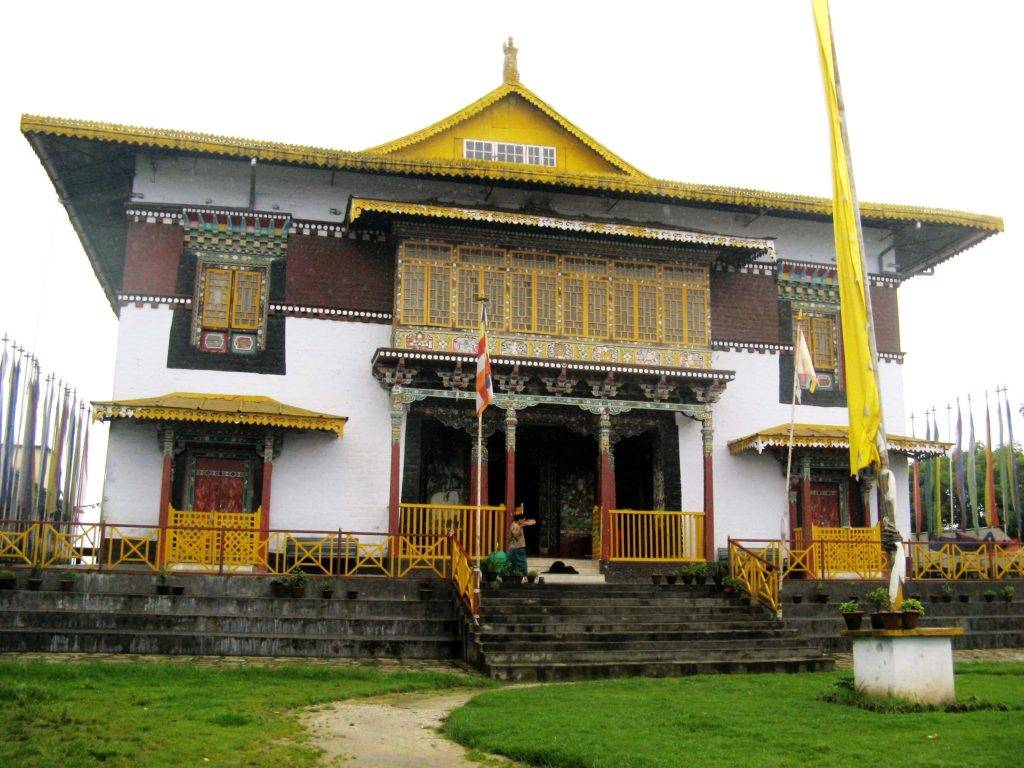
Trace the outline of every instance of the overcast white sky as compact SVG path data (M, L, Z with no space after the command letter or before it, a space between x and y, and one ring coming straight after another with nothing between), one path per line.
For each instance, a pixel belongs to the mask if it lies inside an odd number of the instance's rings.
M809 0L682 2L403 3L111 2L8 3L0 13L0 169L0 205L6 216L0 296L0 329L36 350L45 368L57 371L93 400L111 393L117 324L51 185L17 125L22 112L192 130L345 149L361 149L415 130L471 102L500 83L503 38L515 36L522 81L578 125L640 169L662 178L828 196L831 192L825 111ZM899 289L907 414L1005 384L1017 406L1024 396L1021 332L1024 152L1021 131L1024 9L1017 2L972 2L832 0L832 13L859 196L863 200L937 206L1001 215L1008 230ZM94 443L92 478L101 476L103 443Z

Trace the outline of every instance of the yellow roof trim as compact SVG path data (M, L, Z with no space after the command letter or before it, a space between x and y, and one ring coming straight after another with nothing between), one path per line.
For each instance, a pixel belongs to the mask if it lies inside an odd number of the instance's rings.
M83 120L23 115L20 130L25 134L39 134L243 158L335 169L346 169L376 173L414 174L453 178L545 184L581 190L650 196L694 203L734 206L769 211L783 211L831 217L832 199L751 189L660 180L646 176L569 173L531 166L473 161L444 161L404 160L377 153L344 151L191 132L149 128ZM864 219L948 224L995 232L1003 232L1004 224L1000 217L955 210L904 205L861 202L860 209Z
M342 438L347 417L325 414L281 403L269 397L260 396L190 393L171 393L157 397L97 402L93 402L93 420L128 419L252 425L304 430L318 430L332 432Z
M849 426L839 425L794 424L793 446L797 448L849 449ZM784 424L761 430L755 433L728 443L731 454L737 454L749 450L756 450L759 454L766 448L786 448L789 444L790 424ZM913 456L937 456L945 454L953 444L890 434L886 437L889 450Z
M505 83L471 104L451 115L425 128L395 140L364 150L365 153L386 154L414 145L462 123L509 95L519 96L538 109L610 164L631 176L651 178L602 145L579 128L519 82ZM553 171L546 169L549 174Z
M683 230L659 228L605 222L580 220L492 210L400 202L358 198L351 198L348 219L351 223L368 213L380 213L544 228L583 233L696 244L717 247L729 247L756 250L762 254L774 257L775 249L773 240L691 232Z

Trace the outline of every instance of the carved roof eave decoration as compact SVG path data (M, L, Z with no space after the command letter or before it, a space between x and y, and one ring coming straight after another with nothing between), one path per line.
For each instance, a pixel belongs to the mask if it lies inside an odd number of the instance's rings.
M848 425L794 424L793 429L793 447L800 449L849 450ZM749 451L763 452L767 449L775 451L788 449L790 424L783 424L768 428L729 442L729 450L734 455ZM890 452L921 458L945 455L953 444L893 434L887 434L886 439Z
M619 223L587 219L576 219L488 209L380 200L352 197L349 202L347 221L351 224L368 215L406 217L534 228L576 234L583 234L613 238L620 238L741 251L752 257L776 258L774 240L695 232L686 230Z
M495 403L500 407L519 407L523 404L568 404L586 409L608 407L619 412L642 409L677 411L693 418L715 402L735 375L733 371L698 368L674 368L503 356L491 357L494 380ZM377 348L371 363L373 375L383 387L414 394L409 401L431 397L470 400L474 398L473 382L476 360L474 355L388 348Z
M21 132L27 136L54 136L182 152L232 157L320 168L406 175L420 175L542 185L745 209L760 212L780 211L831 219L833 201L829 198L754 189L663 180L643 175L611 175L575 173L535 166L479 161L433 161L400 159L373 152L353 152L184 131L152 128L102 122L24 114L21 119ZM1004 231L1002 217L949 209L895 204L860 202L861 215L866 221L878 224L890 222L950 224L990 234Z

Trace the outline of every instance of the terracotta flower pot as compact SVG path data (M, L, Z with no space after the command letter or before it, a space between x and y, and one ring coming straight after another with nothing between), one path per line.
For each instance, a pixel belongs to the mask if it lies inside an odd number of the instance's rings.
M969 602L970 596L967 594L961 594L958 596L961 603L965 603Z
M350 600L354 600L358 599L358 591L354 590L348 590L346 593L346 599Z
M1007 603L1011 603L1013 599L1013 595L1003 595L1002 597L1003 601Z
M271 589L273 597L286 597L289 593L289 587L285 584L276 583L271 585Z
M31 577L26 580L26 588L31 591L39 591L41 587L43 582L42 578L31 578Z
M912 630L918 628L920 613L916 611L905 611L901 613L901 628L907 630Z
M882 623L882 629L887 630L900 630L902 627L902 612L887 611L877 613L880 618Z
M306 589L305 585L294 584L290 586L290 592L292 597L297 598L301 598L305 597Z
M321 595L323 599L331 599L333 593L333 589L321 589Z
M872 629L883 629L884 625L880 614L876 612L870 613L870 623Z
M651 574L651 578L652 584L656 585L660 585L662 583L663 577L661 574Z
M799 604L802 602L803 596L799 594L792 594L791 599L793 604Z
M990 603L994 601L996 596L994 595L995 594L991 595L985 594L987 595L984 595L985 602L986 602Z
M952 595L950 594L941 594L941 599L943 603L950 603L952 600Z
M665 577L668 585L676 585L678 578L678 576L674 574L669 574Z
M694 577L696 585L706 585L707 577L703 575L697 575Z
M842 616L846 624L847 629L853 631L859 630L861 627L864 614L862 611L855 611L842 613Z
M16 588L17 582L16 577L12 576L10 577L6 577L0 578L0 590L8 590Z

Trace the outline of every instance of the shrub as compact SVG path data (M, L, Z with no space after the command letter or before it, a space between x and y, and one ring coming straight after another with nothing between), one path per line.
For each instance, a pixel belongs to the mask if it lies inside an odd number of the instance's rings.
M76 581L78 577L77 573L73 571L66 571L61 574L60 579L62 581Z
M952 586L948 582L943 584L940 588L940 592L944 595L952 595L953 591Z
M307 574L301 570L297 570L288 577L288 584L291 586L305 586L308 580Z
M855 600L849 600L841 603L839 607L840 613L854 613L860 611L859 603Z
M891 605L890 601L889 592L887 587L877 587L866 594L866 600L871 604L876 612L886 611L890 610Z
M922 615L926 612L925 611L923 604L918 600L914 598L907 598L901 605L901 612L916 612Z
M1011 599L1014 595L1015 590L1013 585L1005 585L1001 591L1002 596L1006 599Z

